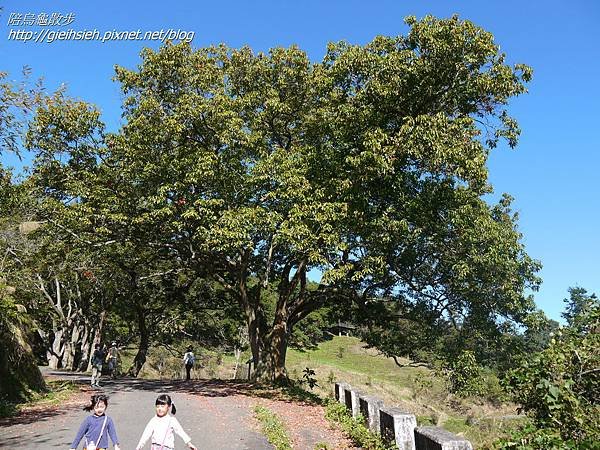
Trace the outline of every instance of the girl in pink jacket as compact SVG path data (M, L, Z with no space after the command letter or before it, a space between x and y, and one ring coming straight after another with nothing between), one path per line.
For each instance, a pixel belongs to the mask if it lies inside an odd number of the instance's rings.
M176 412L176 408L168 394L162 394L156 400L156 414L147 424L135 450L141 450L146 442L151 438L151 450L173 450L175 447L175 434L179 435L186 444L192 450L198 450L192 443L190 436L185 432L178 421L174 416Z

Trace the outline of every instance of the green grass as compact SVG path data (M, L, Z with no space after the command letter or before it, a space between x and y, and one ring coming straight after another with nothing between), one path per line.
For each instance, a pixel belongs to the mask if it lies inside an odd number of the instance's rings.
M256 406L254 410L255 411L255 415L261 424L264 433L270 443L278 450L292 450L291 444L286 432L284 424L277 416L277 415L270 410L262 406Z
M287 368L292 378L301 379L304 368L309 367L315 371L317 380L320 387L318 391L321 395L330 393L332 389L332 383L336 381L344 381L357 386L362 386L364 390L379 396L385 400L391 401L400 399L410 401L415 395L413 388L415 378L428 376L430 371L421 367L398 367L391 358L385 358L373 350L367 350L359 339L345 336L334 338L320 344L316 350L303 352L291 349L287 352ZM433 379L429 392L443 394L445 390L441 380Z

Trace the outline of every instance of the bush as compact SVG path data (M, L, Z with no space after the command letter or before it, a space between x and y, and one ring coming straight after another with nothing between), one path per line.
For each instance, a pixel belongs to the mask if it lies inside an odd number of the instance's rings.
M484 390L484 384L481 369L476 360L474 353L471 351L463 351L460 356L446 367L444 371L448 386L448 391L461 397L465 397L482 394Z
M509 441L501 443L501 448L512 449L573 448L586 448L600 437L600 365L600 303L595 298L588 305L580 310L569 326L561 329L551 341L549 347L509 373L506 383L514 399L533 420L533 425L524 428Z

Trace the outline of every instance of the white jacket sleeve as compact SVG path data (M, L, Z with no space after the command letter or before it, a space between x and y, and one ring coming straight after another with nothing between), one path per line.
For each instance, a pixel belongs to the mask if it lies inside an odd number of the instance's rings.
M172 417L172 421L171 425L173 429L173 431L181 437L185 444L187 444L191 441L191 437L184 431L182 427L178 421L175 417Z
M151 437L153 433L154 429L154 418L152 418L148 423L145 428L136 448L136 450L140 450Z

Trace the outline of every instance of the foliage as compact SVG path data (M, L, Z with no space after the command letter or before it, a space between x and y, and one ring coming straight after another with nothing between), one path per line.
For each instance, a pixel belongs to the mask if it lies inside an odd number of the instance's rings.
M304 384L308 385L308 386L311 390L316 386L318 386L317 380L315 377L315 372L312 368L307 367L303 370L303 374L301 382Z
M565 312L562 313L562 317L567 321L568 326L575 327L581 327L585 328L589 325L585 322L589 320L588 314L596 308L598 307L599 300L596 294L588 294L586 289L578 287L568 289L570 295L569 299L565 299L566 305Z
M433 379L431 374L417 373L412 379L413 399L417 399L423 394L431 390L433 386Z
M291 334L289 344L291 348L302 349L315 349L318 344L329 338L327 331L331 327L333 323L331 308L326 307L311 313L294 327Z
M22 402L27 400L36 392L42 392L46 391L46 385L38 368L29 343L30 339L31 326L25 313L22 305L17 305L12 297L7 292L7 287L0 280L0 332L0 341L2 345L0 349L0 402Z
M490 207L483 198L491 192L486 165L488 154L502 138L514 147L520 131L506 109L510 98L525 93L532 71L524 65L509 66L491 34L460 18L440 19L430 17L405 19L411 30L404 36L379 36L364 46L341 42L329 44L322 62L314 63L297 47L271 49L267 54L222 45L194 50L188 44L166 45L159 50L143 49L140 66L133 70L117 67L116 78L123 90L123 127L117 134L106 134L97 108L58 94L46 101L28 130L27 147L36 154L33 178L43 197L44 216L66 248L77 248L101 271L100 284L109 288L104 309L119 311L114 330L127 322L140 337L140 349L130 373L138 374L150 345L174 323L184 323L197 331L200 320L228 321L228 330L237 330L240 315L245 325L258 379L286 379L285 358L290 341L306 347L321 337L314 331L322 321L315 312L326 306L342 314L354 308L356 323L366 323L370 343L391 356L412 356L411 352L427 352L438 336L428 331L464 330L467 323L490 327L524 323L534 304L523 292L537 287L538 264L525 253L508 195ZM316 269L324 275L318 284L310 285L307 273ZM190 294L197 279L204 280L202 293ZM314 327L297 326L307 319Z
M453 393L461 397L476 396L483 393L483 382L481 368L478 364L472 351L464 351L456 360L451 362L445 369L444 372L448 385L449 392Z
M558 429L539 428L533 424L528 424L512 432L508 438L499 439L492 448L499 450L545 450L549 449L572 450L596 450L598 442L597 437L591 439L579 440L564 438Z
M331 422L338 425L358 447L368 450L390 450L396 448L395 444L390 446L386 446L379 435L373 434L364 424L364 420L360 417L354 418L349 414L345 405L330 399L327 403L325 416Z
M278 450L291 450L292 448L290 441L285 430L285 427L282 421L270 410L262 406L256 406L254 411L258 420L261 422L263 431L271 444Z
M583 448L600 437L600 425L597 418L600 413L600 303L595 295L587 296L584 290L572 289L567 312L574 312L568 316L569 325L559 330L553 338L548 348L526 360L517 368L510 372L507 382L514 398L533 419L533 427L526 428L513 444L506 444L508 448L548 448L543 446L554 440L564 440L564 448ZM520 441L530 446L518 447Z
M6 402L0 399L0 417L12 417L29 409L43 407L54 407L58 406L65 401L72 398L74 392L78 392L79 388L78 385L71 381L57 380L57 381L47 381L47 390L38 392L31 392L27 401L18 404L10 402Z
M18 236L16 218L20 216L19 208L27 190L23 183L14 180L12 171L0 164L0 339L3 343L0 349L0 400L21 401L31 396L34 391L45 391L45 384L38 369L29 344L32 327L31 321L16 285L20 277L21 262L19 253L14 250L15 237ZM0 156L9 151L20 157L23 146L23 134L33 110L46 97L41 82L31 83L29 77L31 69L24 67L22 81L18 83L9 80L7 72L0 72Z
M44 97L44 89L40 79L32 85L29 78L31 71L29 67L24 67L21 82L15 83L8 79L8 73L0 71L0 155L7 152L11 152L19 156L22 150L22 137L31 113Z

